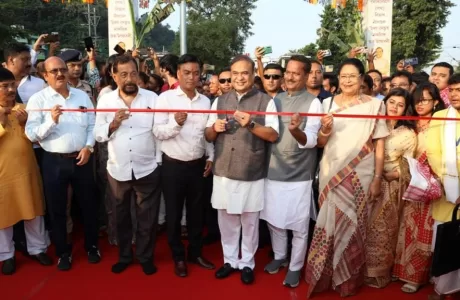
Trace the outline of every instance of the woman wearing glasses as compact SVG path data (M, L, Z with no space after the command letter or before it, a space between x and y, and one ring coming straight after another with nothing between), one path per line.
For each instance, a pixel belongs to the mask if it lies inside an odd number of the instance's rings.
M344 61L339 69L339 84L342 94L324 100L323 107L329 114L321 119L321 128L318 135L318 147L324 147L323 159L320 164L319 186L320 194L319 201L320 209L308 258L308 265L306 271L306 279L309 284L308 295L329 289L330 285L343 296L353 295L364 282L365 262L366 264L365 249L368 208L368 203L376 200L380 196L384 162L384 139L389 133L385 120L372 118L355 119L335 117L333 115L347 114L366 115L385 115L385 107L382 101L360 93L360 88L363 82L364 66L358 59L351 58Z
M426 203L420 202L405 201L403 209L402 220L396 251L396 257L393 276L407 283L402 287L402 291L408 293L416 293L422 285L428 282L429 274L431 263L431 248L433 232L432 230L434 222L432 215L432 207L431 202ZM442 100L438 89L433 83L423 83L418 86L413 94L413 104L415 108L416 115L423 117L430 117L436 112L445 108L444 102ZM415 157L421 164L428 164L426 153L427 146L426 136L430 121L428 120L419 120L416 125L417 131L417 147L415 153Z
M391 134L385 140L385 155L384 170L382 182L382 194L380 198L372 204L369 221L366 245L366 250L367 260L366 265L367 269L365 281L367 285L378 288L382 288L388 285L391 281L391 274L395 258L395 252L398 236L400 224L400 217L403 205L402 199L403 193L408 184L407 180L402 169L402 161L403 157L414 157L414 153L417 145L417 137L415 131L415 122L406 120L387 120L387 124ZM410 116L413 114L412 105L412 99L409 92L401 88L392 89L384 99L387 115L396 117L405 116Z

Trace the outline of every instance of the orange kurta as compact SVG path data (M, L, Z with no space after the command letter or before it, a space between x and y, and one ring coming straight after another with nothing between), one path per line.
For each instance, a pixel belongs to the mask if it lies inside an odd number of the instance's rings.
M44 201L40 174L31 143L24 134L24 128L20 126L13 112L8 117L9 123L4 127L0 124L0 230L9 227L22 220L31 220L38 216L44 215ZM14 109L23 108L23 105L17 105Z

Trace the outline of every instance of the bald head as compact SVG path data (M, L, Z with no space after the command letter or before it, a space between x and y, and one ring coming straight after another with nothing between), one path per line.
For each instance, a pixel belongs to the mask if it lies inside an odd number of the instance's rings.
M49 86L56 90L67 89L68 77L68 71L67 67L65 63L61 58L53 56L45 60L44 65L44 79L48 82Z
M53 67L55 67L55 65L60 65L65 67L66 65L64 61L60 58L56 56L52 56L45 60L44 63L45 70L49 70L50 66Z

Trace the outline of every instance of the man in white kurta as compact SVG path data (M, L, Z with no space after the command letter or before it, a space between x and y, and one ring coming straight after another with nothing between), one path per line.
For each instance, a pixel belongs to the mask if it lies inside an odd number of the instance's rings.
M264 187L269 147L269 142L275 142L278 137L279 122L276 115L251 115L242 111L276 112L274 101L267 95L253 89L254 79L254 62L246 56L238 56L231 62L232 84L234 89L215 100L211 109L218 110L217 114L210 114L205 133L208 142L215 142L214 179L212 202L213 207L218 210L218 219L224 256L224 265L216 273L216 278L222 279L227 277L237 269L241 270L241 281L247 285L254 281L254 274L253 270L255 266L254 255L258 246L258 235L259 213L263 209L264 199ZM242 231L241 259L239 259L240 237Z
M279 140L272 148L265 189L265 204L264 209L261 213L261 218L267 221L271 236L273 249L275 257L265 268L266 273L274 274L278 272L280 268L288 265L288 239L287 230L293 230L291 259L286 277L283 284L290 287L299 286L300 272L304 264L307 249L311 202L312 198L312 182L314 178L317 162L317 135L321 125L319 117L301 117L296 114L291 116L280 116ZM311 65L308 59L302 56L293 56L288 63L285 75L285 80L288 91L279 95L274 99L279 112L298 112L323 113L321 102L313 95L306 91L305 84Z

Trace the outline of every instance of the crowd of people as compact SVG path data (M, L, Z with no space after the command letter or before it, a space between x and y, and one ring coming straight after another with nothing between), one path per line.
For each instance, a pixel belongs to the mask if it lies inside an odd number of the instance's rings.
M211 270L216 266L203 255L203 243L221 242L224 263L215 273L215 278L224 279L239 270L243 284L254 283L255 253L268 229L273 259L263 269L271 275L287 267L284 285L295 289L303 275L309 285L308 296L332 288L343 296L355 295L363 284L382 289L395 280L404 282L402 292L415 293L423 286L433 282L436 291L429 299L457 298L460 291L460 269L435 277L431 273L438 226L450 221L455 207L460 204L460 122L460 77L447 62L434 64L430 74L416 71L417 66L398 62L393 76L386 78L374 67L372 51L366 55L368 70L359 58L360 50L353 48L334 73L324 73L322 51L313 59L294 54L283 69L278 63L262 64L263 48L256 48L256 63L248 56L238 55L222 70L207 77L199 57L188 53L179 57L171 54L160 58L151 48L146 58L137 50L111 56L103 67L96 62L96 49L88 49L86 59L78 50L51 51L47 60L37 62L37 54L46 36L42 34L32 49L22 44L14 44L4 49L5 61L0 71L0 256L3 274L10 275L16 272L15 250L21 251L43 265L53 265L53 260L47 252L51 237L56 253L58 270L69 271L72 265L72 235L75 203L83 224L84 244L89 263L98 263L101 259L98 243L102 231L106 231L110 244L118 247L119 259L112 267L112 272L121 273L137 259L146 275L157 273L153 255L157 236L165 229L177 277L188 276L187 262ZM305 117L298 113L324 114ZM417 180L427 183L424 190ZM406 117L420 116L416 121Z

